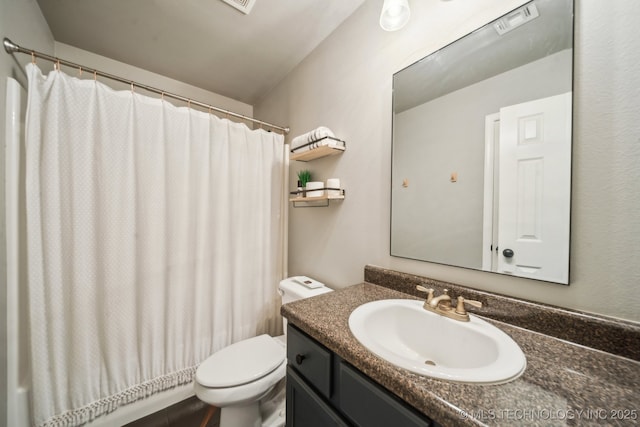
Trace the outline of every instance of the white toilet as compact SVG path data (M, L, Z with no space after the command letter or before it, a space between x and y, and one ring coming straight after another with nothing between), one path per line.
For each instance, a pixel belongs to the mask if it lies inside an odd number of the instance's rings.
M265 334L235 343L220 350L209 357L198 367L195 377L195 393L200 400L220 408L221 412L220 427L262 427L262 420L258 402L269 393L279 381L285 377L286 369L286 341L285 336L272 337ZM283 304L293 301L330 292L331 289L316 281L304 276L297 276L280 281L279 290ZM286 319L283 319L283 325L286 334Z

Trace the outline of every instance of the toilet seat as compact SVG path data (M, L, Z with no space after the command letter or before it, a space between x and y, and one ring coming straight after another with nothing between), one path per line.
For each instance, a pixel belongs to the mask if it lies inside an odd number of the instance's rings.
M268 375L282 365L285 355L282 344L272 337L266 334L241 341L224 348L206 359L198 368L196 372L196 382L206 388L225 388L238 386L256 381Z
M201 400L212 405L220 407L235 406L241 406L253 402L257 405L258 400L265 396L273 387L276 383L285 378L287 363L285 359L275 370L256 381L237 386L225 388L213 388L204 386L195 381L194 384L196 396Z

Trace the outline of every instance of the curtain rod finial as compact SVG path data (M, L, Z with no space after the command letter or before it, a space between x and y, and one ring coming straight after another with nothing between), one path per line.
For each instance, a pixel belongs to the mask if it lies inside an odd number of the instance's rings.
M9 53L13 53L18 51L20 47L15 44L9 39L5 37L3 40L3 44L6 52Z

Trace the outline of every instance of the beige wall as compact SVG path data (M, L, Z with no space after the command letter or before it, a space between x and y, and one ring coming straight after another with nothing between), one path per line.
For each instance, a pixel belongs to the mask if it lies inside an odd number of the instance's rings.
M320 125L328 126L349 144L344 155L302 164L291 163L291 188L295 185L294 174L302 167L308 168L319 178L340 177L346 190L346 200L326 208L290 209L289 249L289 274L307 274L335 287L343 287L362 281L364 264L372 264L532 300L640 322L640 273L635 264L640 258L640 147L638 119L640 115L640 38L636 36L640 4L637 0L618 0L614 2L583 0L576 2L576 29L571 266L571 284L565 286L391 257L389 253L391 133L391 74L524 2L520 0L478 0L473 2L413 1L410 25L395 33L386 33L378 27L378 19L381 1L367 1L265 98L255 106L256 114L264 119L290 125L292 137Z

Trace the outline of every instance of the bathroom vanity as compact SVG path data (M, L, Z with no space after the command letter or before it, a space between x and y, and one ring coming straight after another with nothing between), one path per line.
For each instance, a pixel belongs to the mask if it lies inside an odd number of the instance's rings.
M289 325L287 332L287 357L289 365L287 371L287 412L286 417L288 426L317 426L321 427L354 425L371 426L378 425L391 426L426 427L434 425L429 418L418 412L382 387L371 380L339 356L294 326Z
M288 319L287 422L287 426L342 426L346 425L373 426L403 425L414 426L542 425L585 425L594 424L621 425L639 423L640 366L633 348L639 343L640 329L636 324L607 325L605 320L595 318L592 327L574 333L599 337L606 345L607 335L622 340L617 346L623 357L547 335L491 319L491 315L507 315L501 297L488 294L474 295L472 290L467 291L472 298L484 300L483 317L513 338L526 355L527 365L525 372L515 380L500 385L476 385L450 382L418 375L397 367L376 356L359 343L349 329L348 319L353 310L365 303L385 299L418 299L415 295L390 288L389 283L381 285L365 282L345 289L282 306L282 315ZM516 316L521 320L544 324L542 307L540 312L520 311ZM566 316L576 316L579 320L567 318L562 320L561 329L569 330L589 316L568 312ZM414 276L397 281L415 288ZM602 333L608 326L620 329L613 333ZM557 314L548 313L548 318L557 320ZM433 288L433 283L423 283ZM365 280L373 276L365 274Z

